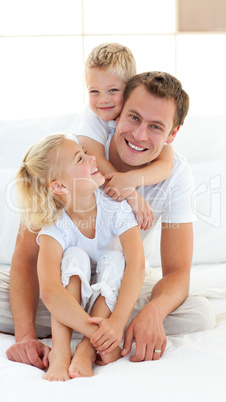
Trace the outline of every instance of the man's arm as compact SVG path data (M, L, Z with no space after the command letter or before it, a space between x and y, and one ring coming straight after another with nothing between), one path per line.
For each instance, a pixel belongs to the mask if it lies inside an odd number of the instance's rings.
M124 346L122 355L128 354L131 349L133 339L136 339L136 348L135 355L129 359L132 361L156 360L163 354L166 346L166 337L163 325L163 322L166 316L182 304L188 295L193 246L193 232L192 223L174 224L170 224L162 223L161 251L163 278L157 282L152 291L151 300L133 320L126 331ZM155 350L162 351L155 354Z
M35 320L39 297L39 288L37 274L37 266L38 246L36 242L36 234L30 232L26 230L22 233L18 233L17 239L10 272L10 287L9 291L11 308L13 316L14 322L16 343L7 350L7 357L11 360L33 365L39 368L43 369L48 366L48 354L50 349L42 343L38 341L35 326Z

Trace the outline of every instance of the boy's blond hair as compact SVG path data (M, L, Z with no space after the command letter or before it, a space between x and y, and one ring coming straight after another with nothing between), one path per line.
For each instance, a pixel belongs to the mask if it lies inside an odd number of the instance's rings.
M121 45L117 43L105 43L99 45L92 50L89 55L86 61L85 66L85 78L87 83L87 75L90 69L94 69L93 68L102 70L107 73L116 74L126 83L136 74L136 62L134 57L131 51L128 47Z
M57 134L55 135L50 135L34 144L28 151L25 156L18 172L16 183L19 195L19 202L22 218L22 229L28 228L31 232L42 229L41 226L53 224L58 218L61 211L64 206L62 202L50 189L50 183L55 180L58 175L61 175L63 167L60 161L61 152L60 147L66 137L62 134Z

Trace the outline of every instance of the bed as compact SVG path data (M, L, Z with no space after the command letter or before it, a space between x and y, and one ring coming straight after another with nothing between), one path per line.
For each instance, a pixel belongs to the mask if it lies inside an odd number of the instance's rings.
M208 297L216 313L216 327L212 330L177 336L168 336L166 351L159 361L131 363L128 356L104 367L94 366L94 377L74 379L66 382L49 382L42 379L43 372L35 367L9 361L6 356L6 349L15 342L14 335L0 333L0 383L1 387L0 398L1 402L29 402L73 400L77 402L91 401L137 401L150 400L155 402L162 401L196 401L201 402L226 401L226 236L226 116L189 116L174 143L174 148L185 155L192 166L195 182L195 190L191 201L197 216L197 221L194 225L195 243L191 276L190 293ZM63 116L25 120L0 122L0 170L1 174L0 191L1 218L0 237L0 271L4 282L4 272L9 269L19 223L19 214L16 206L15 191L13 178L23 155L29 146L39 138L51 133L62 132L71 134L79 122L79 116L72 114ZM154 271L156 275L161 275L158 243L160 234L156 231L154 246L155 250L151 259L151 265L145 269ZM78 339L72 339L72 349L76 346ZM42 341L51 347L51 338Z

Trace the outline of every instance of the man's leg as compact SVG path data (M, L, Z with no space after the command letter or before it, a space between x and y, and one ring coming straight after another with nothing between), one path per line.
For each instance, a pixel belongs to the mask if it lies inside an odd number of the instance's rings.
M9 295L9 278L10 266L0 270L0 332L2 332L10 334L14 334L14 326L13 319L10 306ZM36 323L37 333L38 337L43 338L49 336L51 333L51 324L50 315L40 298L38 307L36 319Z
M0 270L0 332L14 334L14 327L12 315L10 307L9 296L9 275L10 265L7 270L7 268L5 268Z
M203 296L193 296L191 295L175 310L169 315L165 319L163 323L166 335L174 335L191 333L196 332L213 329L216 323L215 313L208 299Z
M213 329L215 325L216 321L215 313L211 304L205 296L195 296L189 295L187 299L175 310L166 317L163 323L166 335L175 335L184 334L206 330ZM157 281L160 279L160 276L156 273L154 269L148 269L146 273L144 281L140 295L131 315L127 325L127 327L132 320L144 307L150 300L152 290Z

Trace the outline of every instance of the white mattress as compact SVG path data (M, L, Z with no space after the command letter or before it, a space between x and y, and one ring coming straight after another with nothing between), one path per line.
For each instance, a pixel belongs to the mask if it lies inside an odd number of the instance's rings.
M169 336L166 350L162 358L158 361L135 363L129 362L129 356L121 359L104 367L94 366L95 375L91 378L79 378L64 382L49 382L42 379L43 372L34 367L8 361L5 352L8 347L14 343L14 336L0 334L0 402L24 402L67 401L84 402L117 401L142 402L146 400L154 402L162 401L167 402L184 402L188 401L207 402L217 401L222 402L226 400L226 270L226 263L216 265L202 265L193 267L191 277L191 294L203 294L208 296L216 312L217 323L214 330L173 337ZM51 346L51 339L45 339L45 343ZM73 339L72 343L74 347L77 341Z

